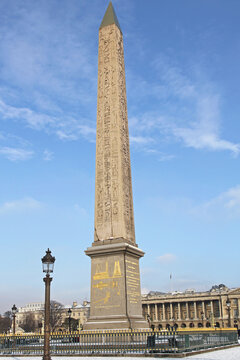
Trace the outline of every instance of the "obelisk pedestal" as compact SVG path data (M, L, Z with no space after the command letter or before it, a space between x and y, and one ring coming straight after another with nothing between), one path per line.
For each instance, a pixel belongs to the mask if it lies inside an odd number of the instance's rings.
M91 315L84 328L87 329L136 329L148 327L142 316L142 311L140 287L139 260L144 254L141 250L134 246L119 239L115 239L110 242L88 248L86 252L91 258Z
M122 32L111 2L110 3L100 26L99 35L98 84L97 123L96 148L95 223L95 233L93 245L84 252L91 257L91 298L90 317L84 327L85 330L94 329L133 329L147 328L148 324L143 318L142 313L139 266L139 259L145 254L137 246L135 240L131 173L128 126L125 75Z

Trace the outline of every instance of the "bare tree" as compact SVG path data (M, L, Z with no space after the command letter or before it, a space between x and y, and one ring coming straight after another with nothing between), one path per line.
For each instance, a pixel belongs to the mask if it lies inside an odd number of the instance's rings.
M6 333L11 327L11 318L7 316L1 316L0 314L0 333Z
M11 321L12 317L12 312L11 311L7 311L4 313L4 317L9 318Z
M78 330L79 321L77 319L71 318L70 327L71 329L69 330L74 331ZM68 332L69 328L69 320L70 319L66 318L65 319L61 326L65 328Z
M63 305L60 303L54 300L53 299L50 303L50 324L52 332L54 332L57 328L58 327L62 324L62 319Z
M27 313L24 320L20 323L20 327L26 332L34 332L36 329L36 323L35 318L33 313L29 312L30 313Z

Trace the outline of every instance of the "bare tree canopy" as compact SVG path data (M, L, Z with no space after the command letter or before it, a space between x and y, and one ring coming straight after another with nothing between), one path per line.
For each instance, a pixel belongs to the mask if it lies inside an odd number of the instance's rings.
M57 327L61 326L62 322L62 318L63 306L61 303L54 300L53 299L50 303L50 322L51 330L54 332L57 328Z
M11 327L11 319L7 316L3 316L3 318L0 314L0 333L6 333Z
M74 331L78 330L79 321L77 319L71 318L70 325L70 331ZM70 319L66 318L65 319L61 326L65 328L65 330L69 331L69 320Z
M12 319L12 312L11 311L7 311L4 313L4 317L11 319Z
M36 329L36 323L35 318L33 313L29 312L25 317L23 321L20 323L20 327L27 333L30 332L34 332Z

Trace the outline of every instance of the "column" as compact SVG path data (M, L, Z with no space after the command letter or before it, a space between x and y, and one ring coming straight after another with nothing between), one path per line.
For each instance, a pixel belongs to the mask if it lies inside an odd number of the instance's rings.
M186 302L186 320L189 320L189 309L188 302Z
M166 319L165 309L165 305L163 302L162 306L163 314L163 321L167 320Z
M170 320L174 319L173 318L173 306L171 302L170 304Z
M151 305L147 304L147 314L151 315L150 314L150 306Z
M178 320L181 320L181 304L179 301L178 306Z
M205 304L203 300L202 303L202 309L204 321L206 319L205 308Z
M198 318L197 313L197 305L195 300L194 303L194 319L197 319Z
M210 304L211 308L211 312L213 315L214 316L213 302L211 299Z
M218 300L219 312L220 319L222 319L222 313L221 300Z
M155 320L158 321L158 307L156 303L155 306Z

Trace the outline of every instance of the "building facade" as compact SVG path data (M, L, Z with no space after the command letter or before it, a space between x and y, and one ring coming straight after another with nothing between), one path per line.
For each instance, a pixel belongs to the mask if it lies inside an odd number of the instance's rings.
M209 291L205 292L194 292L192 289L183 293L178 292L172 293L163 293L151 292L147 295L142 295L142 302L143 314L145 318L149 322L149 326L155 329L168 329L174 326L176 328L184 328L188 327L192 328L211 327L233 327L240 328L240 288L230 289L223 285L215 286Z
M69 316L68 312L71 308L71 319L74 319L78 321L78 328L81 329L89 316L90 310L90 304L88 301L84 301L81 305L74 301L72 305L64 305L58 309L59 314L58 319L58 324L56 324L56 329L62 331L64 330L63 323L64 325L66 318L67 320ZM31 303L26 305L22 307L19 307L16 316L16 327L20 329L23 324L25 323L28 316L31 315L31 318L34 322L35 332L39 332L42 333L44 328L44 303L37 302L39 303Z
M240 288L230 289L223 285L212 287L211 291L201 292L196 292L192 290L188 290L184 292L165 293L155 292L151 292L146 295L142 295L142 309L144 318L148 321L149 326L156 330L167 329L172 327L181 328L224 327L235 327L240 330ZM78 329L82 329L88 318L90 313L90 302L84 301L81 305L74 301L71 306L65 305L61 310L61 314L58 331L62 331L67 330L62 325L68 317L68 310L71 309L71 318L78 321ZM44 303L32 303L18 309L16 316L16 327L21 329L21 325L24 321L29 313L33 314L36 324L36 328L39 332L43 332L44 316Z
M29 303L22 307L19 307L16 314L16 327L17 329L21 329L21 325L25 323L28 316L31 315L33 320L35 324L35 328L40 330L39 331L43 330L42 329L43 320L44 312L44 303L40 302L36 302L38 303Z

